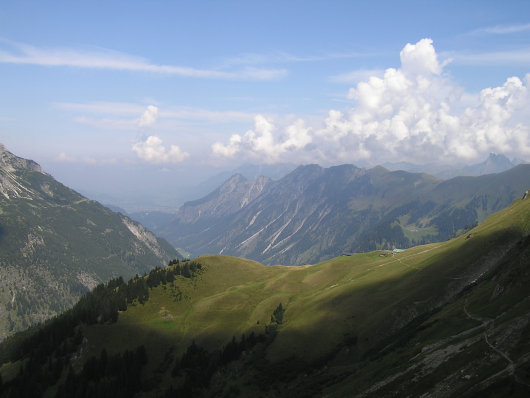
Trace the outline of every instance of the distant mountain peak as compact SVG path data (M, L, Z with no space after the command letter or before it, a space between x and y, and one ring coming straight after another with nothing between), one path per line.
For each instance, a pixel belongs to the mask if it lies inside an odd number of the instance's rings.
M389 172L390 170L380 165L378 165L370 169L371 172L381 173L385 172Z
M482 178L467 177L444 181L428 174L402 171L390 171L382 167L375 167L369 170L349 164L325 168L314 164L300 166L279 180L251 189L256 180L236 184L224 194L219 188L202 199L181 207L174 222L166 224L160 232L176 246L195 254L216 253L241 256L270 264L303 264L321 261L343 252L355 252L394 247L406 248L414 244L444 240L488 214L508 204L528 187L528 165L499 174L491 174ZM235 178L227 181L235 182Z
M179 254L167 242L158 239L142 226L120 214L113 213L95 201L91 201L57 181L51 176L43 171L37 163L14 155L1 146L0 153L0 340L13 331L43 320L71 306L83 292L101 282L119 276L128 277L148 271L157 265L162 267Z
M270 178L261 176L253 180L249 180L240 173L236 173L225 181L223 184L209 194L202 198L194 201L186 202L178 211L175 217L182 222L193 223L200 218L207 219L218 219L232 214L247 204L260 194L267 185L272 181Z
M236 173L224 182L219 188L220 192L232 191L240 184L244 183L248 181L248 179L241 174L240 173Z
M231 181L247 181L247 178L240 173L236 173L233 175L228 179L227 179L225 183L227 183Z
M474 165L468 167L464 169L464 173L461 175L480 175L496 173L502 172L507 170L515 166L506 156L502 154L490 153L488 157L484 162Z
M40 166L35 162L31 160L21 158L13 154L7 150L3 144L0 144L0 170L7 172L13 172L19 170L25 170L38 172L43 173L43 171Z
M498 154L491 152L488 157L484 163L488 163L493 162L498 163L502 163L513 166L513 164L505 155L501 154Z
M22 172L35 172L45 174L36 162L18 157L10 152L0 143L0 194L7 199L22 197L30 198L37 193L32 189L19 182L17 176ZM45 185L40 187L41 191L45 191L45 195L49 193L49 188Z
M383 166L390 170L402 170L415 173L422 172L427 173L442 179L449 179L458 176L478 176L488 174L500 173L508 170L521 163L527 163L518 159L511 160L502 154L491 152L486 159L479 163L467 165L455 165L435 163L419 165L405 162L391 163L384 163Z
M315 174L319 174L323 172L324 168L316 164L310 164L306 165L303 165L299 166L290 173L285 176L285 178L297 178L301 176L307 176Z

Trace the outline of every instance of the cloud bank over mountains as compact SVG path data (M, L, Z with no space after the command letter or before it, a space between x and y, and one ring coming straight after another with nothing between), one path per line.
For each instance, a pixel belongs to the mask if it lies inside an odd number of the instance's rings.
M374 164L391 161L410 161L416 163L441 163L474 161L482 158L492 151L528 160L530 156L530 96L528 92L530 73L522 80L517 77L509 77L502 86L484 89L477 93L467 93L455 84L444 69L450 60L441 62L431 39L425 38L414 44L407 44L400 53L401 67L386 69L382 77L373 76L359 83L349 91L348 96L354 103L348 111L330 110L320 125L309 126L302 118L287 126L277 126L274 121L260 115L255 116L254 127L243 134L233 134L227 142L217 142L212 145L212 153L218 157L231 158L235 157L270 163L282 161L321 163L325 164L345 162Z

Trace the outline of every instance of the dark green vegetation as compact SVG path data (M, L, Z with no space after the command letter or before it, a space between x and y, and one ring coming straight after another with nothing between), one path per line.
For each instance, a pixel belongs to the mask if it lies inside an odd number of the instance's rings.
M6 394L18 396L41 396L47 388L56 384L63 373L67 373L66 380L60 384L56 395L65 397L80 396L106 396L128 396L141 389L141 371L147 360L145 348L142 344L135 350L127 351L108 357L106 350L102 350L99 358L91 357L85 362L80 373L76 373L71 366L70 359L76 352L83 341L81 325L112 324L118 320L118 311L127 311L128 305L141 305L149 300L149 290L161 285L174 284L176 277L191 278L198 274L202 268L200 264L195 262L185 262L181 264L176 260L170 262L168 269L157 268L151 271L147 277L136 277L125 283L121 277L112 280L105 284L98 285L93 291L82 297L74 307L63 314L48 321L43 325L10 337L4 342L0 357L1 362L21 360L29 352L29 356L20 367L16 377L6 386Z
M42 327L11 337L0 346L3 364L0 369L4 396L13 396L34 383L48 396L90 396L132 379L129 394L139 396L235 396L290 397L320 396L337 397L434 396L438 397L529 396L530 385L530 199L517 199L513 204L459 237L444 242L415 247L394 255L384 250L333 259L313 266L291 267L266 267L254 262L234 257L204 256L196 259L194 270L174 272L173 279L168 275L186 264L179 263L126 283L117 279L92 292L96 297L90 319L77 314L87 301ZM110 297L122 297L113 309L107 311ZM128 298L129 286L147 286ZM68 326L57 328L54 323L72 319Z
M399 171L391 172L381 167L366 170L347 165L325 168L315 165L300 167L278 181L262 180L248 181L239 175L233 177L215 191L202 199L184 204L179 210L170 224L156 231L175 245L195 255L215 253L245 257L268 264L304 264L327 260L342 253L363 252L380 249L405 248L420 244L443 241L459 234L482 221L489 215L506 207L530 186L530 165L520 165L505 172L477 177L460 177L442 181L426 174Z
M16 157L0 146L0 341L7 335L48 318L69 308L83 295L99 283L121 275L127 278L165 264L178 254L166 241L157 238L139 224L122 215L112 212L98 203L87 199L56 181L34 162Z

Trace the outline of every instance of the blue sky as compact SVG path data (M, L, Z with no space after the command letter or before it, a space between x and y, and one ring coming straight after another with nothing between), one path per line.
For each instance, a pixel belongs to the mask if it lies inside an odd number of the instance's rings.
M17 1L0 4L0 141L15 154L36 160L59 179L77 188L101 192L119 186L122 192L136 192L133 185L170 181L183 185L244 163L319 163L325 165L348 163L370 166L388 161L472 163L484 159L490 151L530 161L530 96L528 89L530 66L530 1L253 1L57 2ZM123 178L132 171L136 178Z

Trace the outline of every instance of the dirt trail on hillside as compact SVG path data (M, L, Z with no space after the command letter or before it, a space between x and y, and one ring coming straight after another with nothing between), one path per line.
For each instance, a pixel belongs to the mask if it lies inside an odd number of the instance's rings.
M516 366L513 360L507 354L496 347L490 342L488 336L488 332L493 331L494 327L494 319L483 317L478 316L470 313L467 308L468 303L466 299L466 301L463 310L468 318L482 323L482 325L485 329L483 333L483 337L487 345L494 351L508 362L507 366L502 370L484 380L476 386L486 384L501 375L507 372L509 376L514 376ZM521 382L517 377L515 377L516 381Z

